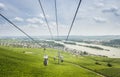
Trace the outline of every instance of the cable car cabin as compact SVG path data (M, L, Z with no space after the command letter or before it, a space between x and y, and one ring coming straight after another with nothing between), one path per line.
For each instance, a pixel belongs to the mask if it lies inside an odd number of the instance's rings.
M44 52L46 49L47 48L44 48Z
M63 60L63 56L60 56L61 62L65 61Z
M46 66L48 65L48 55L45 55L44 58L43 64Z
M56 56L53 58L55 62L56 59Z
M65 60L61 59L61 63L62 62Z

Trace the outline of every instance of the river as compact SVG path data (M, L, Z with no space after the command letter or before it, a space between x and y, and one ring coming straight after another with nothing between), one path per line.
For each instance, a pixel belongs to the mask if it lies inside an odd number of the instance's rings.
M71 49L75 49L79 51L80 50L81 51L85 51L91 54L100 55L107 56L111 58L120 58L120 48L116 48L107 46L92 44L82 43L76 42L77 45L67 44L63 44L65 43L58 41L60 42L56 41L54 42L59 43L64 45L64 46ZM101 50L88 47L84 47L87 46L95 46L100 47L104 49L108 49L106 50ZM84 46L78 46L80 45L86 45ZM110 51L107 51L108 50Z

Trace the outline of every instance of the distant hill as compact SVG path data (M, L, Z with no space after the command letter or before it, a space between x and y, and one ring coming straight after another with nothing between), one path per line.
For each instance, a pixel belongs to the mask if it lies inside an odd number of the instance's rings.
M69 39L71 40L75 39L73 40L89 40L87 41L92 40L103 40L103 41L107 40L120 39L120 35L108 35L104 36L70 36Z
M79 41L84 40L88 41L93 40L99 40L103 41L116 39L120 39L120 35L112 35L98 36L81 36L71 35L73 36L69 36L69 40ZM0 37L1 38L11 38L16 39L20 38L18 39L22 38L23 39L24 38L25 39L28 37L22 36L5 36L3 37L4 36ZM38 39L50 39L50 36L32 36L33 38ZM65 40L66 38L66 36L59 36L59 40ZM54 36L54 40L58 40L56 36Z

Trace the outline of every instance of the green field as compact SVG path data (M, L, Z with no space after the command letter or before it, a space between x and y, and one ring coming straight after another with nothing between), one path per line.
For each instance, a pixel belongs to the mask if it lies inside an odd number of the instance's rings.
M96 73L98 73L108 77L120 77L120 59L114 59L102 57L92 56L77 56L77 57L71 54L66 52L60 51L62 56L64 56L64 62L59 64L58 65L58 60L54 61L53 57L56 56L57 56L57 50L48 48L45 53L42 48L22 48L4 47L0 47L0 77L102 77ZM44 66L43 63L43 58L44 54L48 54L49 58L49 61L48 66ZM112 67L108 67L107 64L109 61L112 65ZM95 65L96 59L100 64L101 65L96 64Z

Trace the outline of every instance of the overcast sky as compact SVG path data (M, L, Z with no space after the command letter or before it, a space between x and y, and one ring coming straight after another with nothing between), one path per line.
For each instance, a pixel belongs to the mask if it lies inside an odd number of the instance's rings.
M120 0L82 0L82 2L77 15L76 20L73 27L70 35L83 35L87 36L87 35L91 36L96 35L120 35ZM23 30L30 35L33 36L49 35L49 31L44 20L44 18L41 9L39 5L38 0L0 0L0 13L7 17ZM79 0L57 0L58 17L59 29L59 34L62 35L67 35L71 23L76 9L78 4ZM56 35L56 30L55 15L54 4L54 0L41 0L42 4L44 9L53 34ZM1 17L0 18L0 36L22 36L24 35Z

